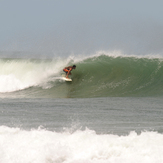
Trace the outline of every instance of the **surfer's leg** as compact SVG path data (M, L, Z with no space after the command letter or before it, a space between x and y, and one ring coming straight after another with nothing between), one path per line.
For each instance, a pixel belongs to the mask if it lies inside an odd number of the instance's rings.
M66 78L68 78L68 70L64 69L63 70L66 74Z
M71 72L69 71L68 70L66 78L69 78L68 75L71 75Z
M69 72L66 73L66 78L68 78Z

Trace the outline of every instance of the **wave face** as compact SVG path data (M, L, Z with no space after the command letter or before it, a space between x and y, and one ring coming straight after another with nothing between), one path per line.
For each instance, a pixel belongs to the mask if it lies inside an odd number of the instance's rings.
M90 57L83 59L79 61L75 61L69 58L67 59L39 60L15 59L1 59L0 62L0 97L32 97L55 98L68 98L66 97L75 98L104 97L109 97L138 96L163 96L163 62L162 58L135 57L127 56L119 56L115 57L106 55L97 55L99 56ZM77 68L72 71L72 82L66 82L62 80L63 68L68 65L73 65L71 64L76 64Z

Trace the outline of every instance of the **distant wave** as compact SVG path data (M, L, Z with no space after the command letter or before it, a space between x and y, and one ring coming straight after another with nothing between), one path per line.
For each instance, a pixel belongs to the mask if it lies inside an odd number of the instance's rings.
M75 61L73 58L59 58L50 60L10 59L1 59L0 62L0 96L3 97L17 96L26 97L68 98L66 97L74 98L104 97L113 96L117 96L121 97L126 96L163 96L163 59L158 57L142 57L119 55L112 55L98 54L90 57L81 58ZM75 63L77 66L76 70L72 70L72 82L66 82L61 79L62 73L63 73L62 69L66 66Z

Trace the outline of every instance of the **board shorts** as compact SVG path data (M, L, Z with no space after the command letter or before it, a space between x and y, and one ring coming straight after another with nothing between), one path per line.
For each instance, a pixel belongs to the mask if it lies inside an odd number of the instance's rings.
M67 74L69 70L65 69L62 70Z

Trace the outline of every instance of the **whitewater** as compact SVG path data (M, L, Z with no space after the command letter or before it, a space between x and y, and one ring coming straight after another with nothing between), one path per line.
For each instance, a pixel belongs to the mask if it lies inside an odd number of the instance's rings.
M163 59L161 56L151 55L146 56L126 55L119 52L106 52L102 51L92 55L72 55L68 57L54 57L50 59L30 58L1 58L0 61L0 155L0 163L132 163L163 163L163 154L163 102L162 98L163 94ZM67 82L62 80L63 68L76 63L76 69L72 71L72 82Z
M62 133L58 133L44 130L38 130L26 131L15 128L0 127L0 133L1 131L0 139L4 141L0 142L1 149L0 160L2 162L18 162L27 163L31 162L36 163L49 163L53 162L60 163L62 162L67 163L93 163L91 162L100 163L112 163L119 162L123 163L138 162L143 162L149 163L158 162L162 163L163 159L161 156L163 151L163 135L153 132L145 132L138 135L134 132L131 132L128 136L106 135L98 135L93 131L87 129L84 131L77 131L73 133L66 132Z

